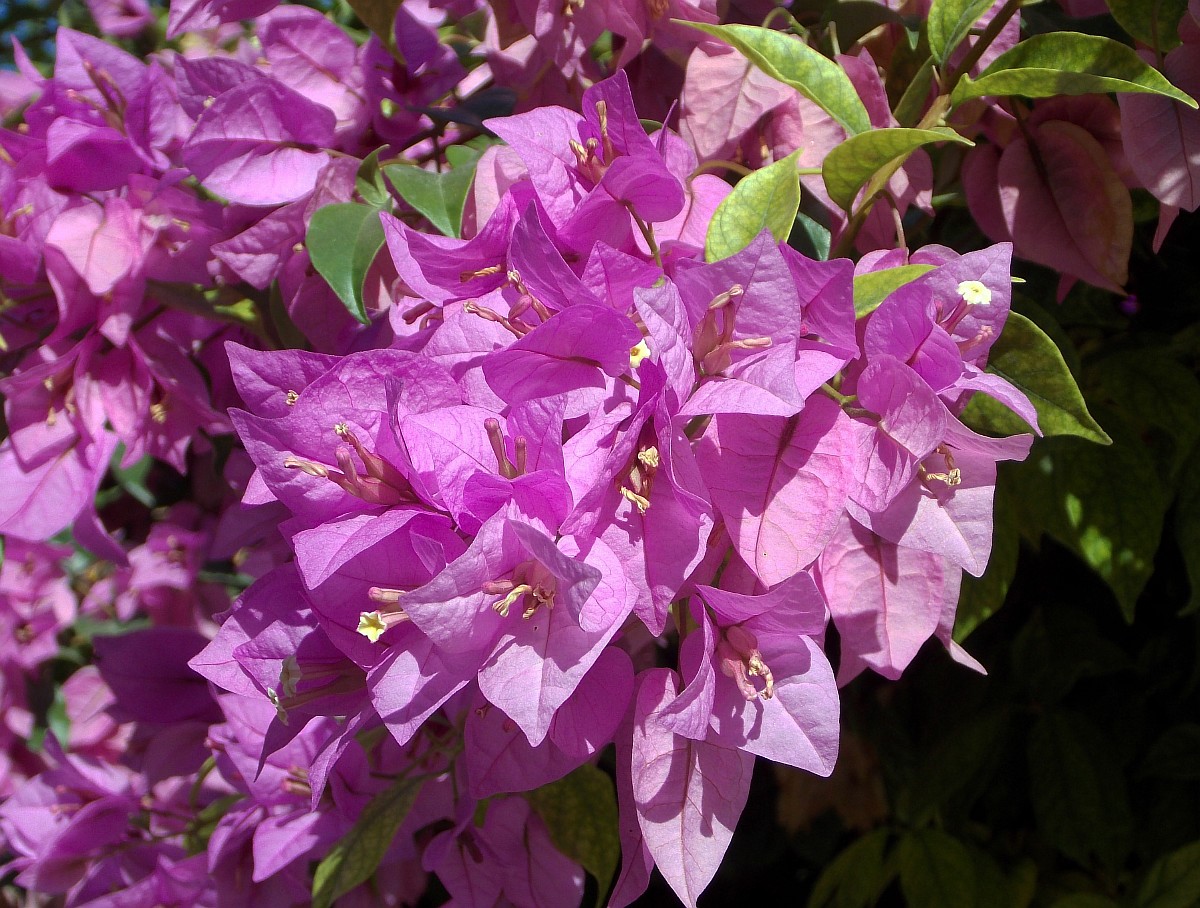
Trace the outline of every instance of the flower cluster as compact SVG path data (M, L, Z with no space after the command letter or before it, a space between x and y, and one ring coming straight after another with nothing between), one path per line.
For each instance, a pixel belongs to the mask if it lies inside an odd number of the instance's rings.
M209 905L414 904L434 874L458 905L576 906L584 894L585 868L556 834L538 793L565 779L614 775L622 862L608 901L619 908L642 895L654 866L690 906L715 874L746 801L756 756L827 776L838 758L841 686L866 669L895 679L934 638L960 663L983 670L951 637L962 574L981 575L989 561L997 462L1025 458L1032 436L984 437L959 419L973 394L988 395L1038 430L1038 413L1018 388L984 367L1010 313L1012 242L962 254L943 246L903 248L905 215L932 211L933 163L920 151L882 182L890 200L856 221L810 173L803 187L827 213L826 238L863 252L861 260L809 258L765 231L728 258L706 255L710 224L734 189L716 173L788 157L813 167L850 134L816 103L781 83L731 75L747 62L678 21L717 22L713 2L414 2L401 5L390 38L360 42L315 9L246 0L173 3L167 28L181 49L140 59L97 37L62 29L51 76L24 58L0 101L23 122L0 132L0 355L6 434L0 444L0 530L7 542L0 587L4 634L0 832L19 886L79 905ZM306 238L316 211L354 201L378 208L384 248L354 278L366 325L312 263ZM445 146L484 137L457 237L432 234L427 209L376 180L383 160L441 168ZM875 129L896 127L877 65L866 50L836 58ZM93 18L112 35L139 34L153 13L94 2ZM668 113L663 84L684 96L678 131L638 117ZM1027 123L1034 137L1077 115L1048 105ZM903 266L904 276L866 306L858 288ZM353 847L371 854L361 875L337 862ZM612 40L609 78L592 49L602 34ZM744 2L735 14L759 21L772 4ZM460 54L438 36L485 36ZM498 89L509 90L503 115L487 115ZM749 102L721 121L731 91Z

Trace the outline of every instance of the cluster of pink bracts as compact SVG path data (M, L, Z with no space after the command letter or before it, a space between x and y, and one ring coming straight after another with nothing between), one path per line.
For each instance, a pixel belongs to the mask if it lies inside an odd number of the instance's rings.
M951 637L961 575L987 566L997 461L1025 457L1032 437L983 438L957 418L974 392L992 396L1038 427L1030 402L984 365L1010 311L1010 243L962 255L944 247L895 248L895 220L880 209L856 238L863 260L813 261L764 233L733 257L705 262L707 224L731 186L699 165L720 157L762 163L805 145L805 166L845 137L819 108L673 18L717 22L713 2L511 2L511 21L472 0L405 2L395 22L396 55L375 36L362 45L316 10L248 0L173 3L168 28L186 50L139 59L99 39L63 29L50 78L23 59L0 83L5 114L21 110L18 127L0 130L0 367L6 431L0 450L2 688L0 835L19 887L78 906L303 905L312 898L313 869L396 785L410 785L412 804L374 873L342 895L341 905L412 904L435 874L458 905L573 906L582 898L585 871L557 848L529 793L614 752L622 859L609 904L626 905L644 891L654 865L689 905L715 874L746 799L756 755L826 776L838 757L839 686L865 669L896 678L930 637L978 669ZM311 264L304 240L314 211L357 198L361 161L373 151L431 160L470 128L430 120L430 108L495 84L515 89L518 112L484 122L500 140L480 157L460 239L436 235L403 204L382 215L386 243L364 285L370 324L358 323ZM1016 135L996 109L979 122L996 141L971 152L967 193L989 232L1022 248L1031 211L987 196L988 173L1020 166L1019 142L1088 142L1115 105L1066 99ZM854 276L903 264L930 266L856 319ZM866 51L839 59L878 125L890 124L878 69ZM929 209L933 171L920 152L892 180L897 208ZM110 35L137 35L154 18L145 4L93 2L93 17ZM437 30L472 17L484 24L479 65L466 65ZM1087 243L1071 245L1069 273L1103 286L1124 278L1089 261ZM683 93L679 130L643 126ZM610 79L588 51L603 33L615 36ZM1090 163L1137 181L1112 143ZM729 14L759 20L770 3L740 3ZM825 650L829 622L837 629L836 676ZM1044 227L1034 259L1055 258ZM846 224L830 207L833 239Z

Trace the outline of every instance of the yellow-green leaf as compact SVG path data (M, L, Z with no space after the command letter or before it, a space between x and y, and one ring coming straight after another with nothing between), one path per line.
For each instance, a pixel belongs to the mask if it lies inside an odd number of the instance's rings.
M774 238L781 242L787 239L797 214L800 196L797 151L743 178L717 208L709 225L706 238L706 260L712 262L726 258L742 250L764 230L769 230Z
M400 778L388 789L370 801L354 825L333 847L318 865L313 880L313 908L329 908L339 897L370 878L389 849L396 834L416 799L421 782Z
M1112 15L1127 33L1138 40L1162 51L1170 50L1179 44L1178 28L1180 21L1188 8L1188 0L1107 0Z
M955 105L977 97L1018 95L1033 98L1115 92L1159 94L1182 102L1193 108L1198 107L1197 102L1174 86L1161 74L1143 61L1132 48L1108 38L1071 32L1052 32L1034 36L1018 44L995 60L975 79L964 76L953 92L952 100Z
M933 0L927 20L927 32L931 52L939 63L944 63L957 46L967 35L970 29L985 11L993 5L993 0Z
M936 266L925 264L910 264L854 276L854 303L856 318L862 318L874 311L895 290L932 270Z
M826 111L852 135L870 130L871 123L866 109L845 71L836 63L796 38L778 30L745 25L714 25L674 20L705 32L731 44L768 75L794 88Z
M849 211L859 190L878 172L886 166L897 161L901 162L919 148L928 144L948 141L968 145L974 144L951 129L942 127L923 129L894 127L876 129L847 139L829 152L822 165L822 177L831 199L843 209Z

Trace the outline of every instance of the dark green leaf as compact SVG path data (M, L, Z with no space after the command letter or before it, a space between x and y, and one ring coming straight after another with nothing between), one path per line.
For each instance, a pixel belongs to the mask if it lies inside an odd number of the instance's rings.
M1070 32L1051 32L1026 39L996 59L975 80L965 75L953 92L952 100L955 105L977 97L1018 95L1032 98L1114 92L1153 93L1176 99L1195 109L1197 103L1142 60L1132 48L1104 37Z
M459 237L466 198L474 177L474 168L482 151L456 146L446 151L453 165L449 171L437 173L409 165L393 164L384 167L384 173L404 200L423 215L445 236Z
M980 578L964 575L953 633L954 639L961 643L980 625L1003 605L1017 568L1019 553L1019 530L1015 509L1010 500L1010 491L1007 485L997 485L993 510L993 540L992 549L985 573Z
M1200 456L1200 452L1194 452L1180 476L1175 525L1178 545L1183 556L1191 590L1191 597L1186 610L1188 614L1200 610Z
M403 0L347 0L348 4L358 17L383 43L399 60L395 37L395 17Z
M928 144L948 141L968 145L974 144L950 128L914 129L896 127L876 129L851 137L837 146L826 156L822 165L822 176L831 199L843 209L849 212L859 191L877 172L898 159L902 161L919 148Z
M801 40L777 30L744 25L713 25L685 22L690 26L701 30L734 46L768 75L794 88L826 111L852 135L871 130L871 123L865 107L846 73L839 65L808 46Z
M993 4L993 0L933 0L927 20L927 29L930 48L937 61L944 64L952 52L967 35L972 26Z
M1108 676L1130 669L1129 658L1119 646L1099 633L1094 616L1083 611L1083 607L1065 603L1054 603L1037 610L1017 635L1012 645L1012 665L1022 690L1042 704L1055 703L1068 695L1080 680Z
M611 778L601 770L589 764L585 764L562 779L526 793L526 797L542 818L556 848L565 855L578 863L598 880L598 900L607 892L618 864L620 848L616 794Z
M1179 44L1178 27L1181 19L1188 9L1188 0L1106 0L1113 16L1127 33L1143 43L1162 51L1170 50Z
M1156 456L1164 474L1173 477L1189 462L1200 439L1200 384L1194 371L1169 357L1163 348L1152 347L1125 351L1097 360L1087 375L1109 401L1133 424Z
M946 833L933 829L922 829L910 832L901 839L898 848L901 888L908 905L924 908L972 908L976 901L975 863L969 850L959 841Z
M1091 893L1079 892L1068 895L1053 902L1051 908L1119 908L1118 903L1108 897L1098 893Z
M306 243L313 266L326 280L350 312L361 322L368 323L362 291L367 271L384 242L384 235L379 219L379 210L369 205L354 203L344 203L325 206L314 213L308 228Z
M870 32L883 25L902 25L905 21L900 14L880 3L869 0L842 0L827 7L821 23L826 27L833 25L836 29L838 41L843 50L847 50L855 43Z
M1155 778L1188 781L1200 781L1200 724L1189 722L1175 725L1162 734L1150 748L1141 767L1142 774Z
M884 829L878 829L858 839L838 855L825 869L815 884L807 908L869 908L875 904L895 873L889 871L885 858L888 842L888 832Z
M1071 859L1090 867L1097 859L1105 866L1113 868L1119 865L1128 849L1132 823L1124 778L1113 757L1114 745L1091 721L1080 715L1065 710L1042 714L1031 731L1028 749L1031 795L1039 828L1046 841Z
M379 163L379 158L382 148L377 148L364 159L356 174L356 191L366 204L382 210L391 204L391 197L381 171Z
M1152 866L1138 893L1136 908L1193 908L1200 903L1200 842L1193 842L1163 857Z
M788 244L805 255L816 260L824 261L828 259L831 247L831 231L811 217L802 211L798 211L794 225L788 239Z
M365 808L352 828L339 840L319 863L313 878L313 908L329 908L340 896L369 879L385 855L414 802L421 787L421 780L398 779L390 788L374 797Z
M934 76L934 58L928 57L908 82L895 108L894 115L900 126L913 126L919 121L929 98Z
M1127 620L1132 620L1137 599L1152 571L1167 504L1162 482L1144 442L1114 413L1104 413L1104 420L1113 439L1112 447L1103 448L1077 438L1056 438L1037 443L1029 460L1008 472L1015 476L1013 488L1020 490L1017 500L1021 526L1030 533L1047 532L1077 552L1113 590Z
M969 717L934 745L923 757L914 773L909 787L906 807L911 821L918 822L980 778L991 776L991 764L1000 750L1009 725L1009 715L1007 709L992 709Z
M911 264L866 273L854 276L854 303L856 318L862 318L875 310L895 290L932 270L936 266L923 264Z
M799 152L794 152L786 157L754 172L740 180L731 193L718 206L710 222L706 238L706 259L711 263L726 258L742 250L765 229L778 241L786 240L795 221L799 205L799 177L796 164Z
M1027 395L1037 411L1040 429L1045 436L1073 435L1106 445L1112 440L1090 414L1079 389L1061 353L1050 338L1030 320L1016 312L1010 312L1005 327L990 351L988 370L1006 379ZM1026 423L1006 407L981 394L975 394L964 414L964 422L981 431L997 435L1008 435L1029 431Z

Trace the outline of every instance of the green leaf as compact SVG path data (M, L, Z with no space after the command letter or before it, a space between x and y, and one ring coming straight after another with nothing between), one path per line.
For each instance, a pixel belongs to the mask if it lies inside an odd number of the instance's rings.
M1123 775L1113 756L1115 747L1096 725L1081 715L1065 711L1053 711L1042 714L1031 730L1028 747L1030 790L1039 829L1045 840L1071 859L1090 867L1096 858L1110 868L1118 867L1127 851L1133 824Z
M1159 859L1151 868L1139 891L1135 904L1137 908L1192 908L1200 903L1200 842L1193 842Z
M1000 56L974 80L964 75L951 96L955 105L977 97L1019 95L1031 98L1115 92L1148 93L1164 95L1196 108L1198 104L1142 60L1132 48L1107 38L1071 32L1052 32L1028 38Z
M146 507L153 508L156 503L154 495L146 486L146 480L153 465L153 458L147 456L142 458L130 467L126 469L119 466L125 455L124 443L118 445L110 462L109 469L118 486L133 498Z
M1001 750L1011 720L1006 708L992 708L970 716L958 724L923 755L906 794L907 820L920 823L939 807L964 790L990 780L994 773L994 762Z
M1053 902L1051 908L1119 908L1118 903L1108 897L1098 893L1077 892L1063 897Z
M1200 724L1193 722L1185 722L1173 726L1166 731L1151 745L1141 766L1141 774L1153 778L1183 781L1200 781Z
M928 38L931 51L939 63L944 63L956 47L967 35L970 29L985 11L993 5L993 0L933 0L928 17L927 26Z
M840 2L828 5L822 18L822 26L828 29L831 24L835 27L838 41L842 49L848 49L871 31L883 25L905 25L905 20L899 13L882 4L873 0L840 0Z
M797 161L800 152L796 151L784 158L754 172L740 180L731 193L718 206L710 222L706 238L706 260L711 263L726 258L742 250L766 228L778 242L786 240L796 219L800 197Z
M849 211L859 190L878 172L886 166L897 161L901 162L919 148L928 144L948 141L968 145L974 144L950 128L916 129L894 127L876 129L847 139L829 152L822 165L822 176L831 199L844 210Z
M310 222L306 238L306 243L313 266L325 279L347 308L360 322L369 323L362 292L367 271L384 242L383 230L379 220L379 210L371 205L352 203L343 203L325 206L314 213Z
M868 908L875 905L894 874L890 872L885 859L888 842L887 829L878 829L858 839L838 855L826 868L816 882L808 903L808 908Z
M1179 44L1178 25L1188 8L1188 0L1107 0L1112 15L1128 34L1145 44L1164 52L1173 48Z
M1020 535L1015 508L1011 503L1008 485L997 485L994 501L993 518L993 544L985 573L979 578L964 574L953 632L954 639L961 643L1004 604L1018 565Z
M1200 451L1195 451L1181 474L1175 516L1175 525L1178 547L1183 556L1192 596L1184 612L1189 614L1200 610Z
M404 0L347 0L348 4L358 17L382 42L397 59L403 61L397 50L394 30L396 13Z
M421 780L398 779L391 787L370 801L351 829L339 840L319 863L313 878L313 908L329 908L340 896L369 879L385 855L416 798L421 785Z
M483 151L469 148L453 147L447 150L447 157L452 163L452 169L439 173L425 170L411 165L395 164L384 166L383 171L401 197L424 216L445 236L461 237L461 225L466 198L474 177L474 167Z
M974 905L976 898L975 862L966 846L948 834L934 829L922 829L910 832L901 839L898 848L901 888L908 905L924 908L961 908Z
M794 225L788 239L788 245L805 255L816 260L823 261L828 260L831 247L831 231L826 227L802 211L798 211Z
M562 779L526 793L526 797L544 821L552 842L559 851L585 868L598 882L597 900L601 899L607 892L618 865L620 846L616 792L611 778L595 766L584 764Z
M674 20L705 32L731 44L768 75L794 88L828 113L852 135L871 130L869 115L847 74L837 63L822 55L797 38L773 29L742 25L714 25Z
M1010 311L1005 327L989 353L988 370L1007 380L1028 396L1037 411L1040 429L1045 436L1072 435L1106 445L1111 443L1111 438L1090 414L1082 395L1060 351L1047 334L1025 316ZM963 415L963 421L977 430L997 435L1009 435L1029 431L1027 424L1007 408L983 394L975 394Z
M900 126L912 126L919 121L929 96L934 76L934 59L930 55L923 63L908 82L895 108L894 115Z
M1191 459L1200 440L1200 384L1194 370L1171 358L1166 348L1155 346L1119 352L1094 361L1086 376L1121 414L1133 424L1152 451L1165 475L1175 477ZM1095 401L1099 394L1089 392Z
M854 304L856 318L862 318L874 311L895 290L932 270L936 266L924 264L911 264L866 273L854 276Z
M54 698L47 711L47 728L55 737L64 749L68 746L71 724L61 686L55 689Z
M1032 532L1043 530L1074 550L1112 589L1127 620L1132 620L1137 598L1152 572L1168 501L1158 472L1144 443L1117 414L1105 412L1105 422L1113 439L1112 446L1103 448L1076 438L1051 438L1037 444L1029 460L1006 472L1013 474L1020 525Z
M386 182L383 177L379 162L382 147L374 150L365 158L356 173L356 190L359 196L368 204L382 210L391 205L391 198Z

